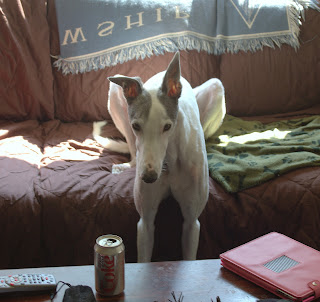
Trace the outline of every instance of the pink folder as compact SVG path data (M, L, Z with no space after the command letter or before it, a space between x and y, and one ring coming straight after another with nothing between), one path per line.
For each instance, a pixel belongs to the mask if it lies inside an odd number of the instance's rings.
M300 301L307 302L312 301L320 297L320 252L312 248L290 238L282 234L272 232L226 252L220 255L221 263L224 267L232 271L246 279L260 286L282 298L289 299L293 301Z

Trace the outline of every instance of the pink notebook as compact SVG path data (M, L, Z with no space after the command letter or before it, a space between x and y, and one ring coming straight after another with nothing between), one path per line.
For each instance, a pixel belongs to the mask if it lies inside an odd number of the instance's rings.
M272 232L224 253L220 255L221 263L224 267L232 271L246 279L260 286L282 298L298 301L308 302L320 297L320 252L286 236L275 232Z

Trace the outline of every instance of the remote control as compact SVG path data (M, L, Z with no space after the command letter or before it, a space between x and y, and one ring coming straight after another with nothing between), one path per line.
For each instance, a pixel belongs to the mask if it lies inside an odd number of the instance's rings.
M56 282L54 276L50 274L14 274L16 275L0 276L0 294L3 293L24 292L27 291L41 291L54 290L56 287Z

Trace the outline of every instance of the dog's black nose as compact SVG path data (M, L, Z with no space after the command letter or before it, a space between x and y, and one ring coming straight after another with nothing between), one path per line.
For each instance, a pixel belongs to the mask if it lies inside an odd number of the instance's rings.
M142 178L142 180L146 183L153 183L157 180L158 176L156 172L154 171L150 171L143 173Z

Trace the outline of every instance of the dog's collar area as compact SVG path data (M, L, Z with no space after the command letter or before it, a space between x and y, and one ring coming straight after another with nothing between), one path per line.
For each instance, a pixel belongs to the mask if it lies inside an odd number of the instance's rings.
M163 162L162 168L162 172L168 172L169 171L169 167L167 162Z

